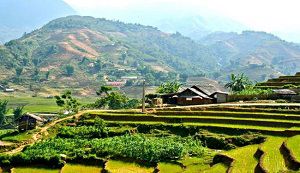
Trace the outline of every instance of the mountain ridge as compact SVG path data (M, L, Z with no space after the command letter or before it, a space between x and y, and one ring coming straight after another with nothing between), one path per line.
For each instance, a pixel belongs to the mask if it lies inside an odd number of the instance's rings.
M81 86L108 81L117 81L126 76L135 76L144 77L149 81L149 85L158 85L164 81L185 78L189 76L206 76L221 81L226 81L231 73L244 73L255 81L262 81L268 78L276 77L283 74L293 73L299 68L298 64L300 49L298 45L286 42L275 36L262 32L245 31L240 34L234 33L218 33L212 34L205 39L197 42L178 33L172 34L162 32L154 27L137 24L129 24L122 22L83 16L70 16L56 19L43 26L42 28L26 34L19 39L11 41L0 47L0 58L3 63L0 67L5 75L0 79L13 82L16 78L16 70L20 67L24 68L21 75L27 85L31 81L42 80L49 85L68 85ZM66 64L74 67L74 75L66 75ZM48 80L44 80L46 73L50 73Z

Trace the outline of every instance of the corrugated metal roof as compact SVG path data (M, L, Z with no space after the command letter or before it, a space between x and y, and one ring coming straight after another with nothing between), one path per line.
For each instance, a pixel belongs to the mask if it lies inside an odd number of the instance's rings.
M182 92L184 92L188 90L192 91L194 93L199 96L203 98L212 99L212 98L205 94L199 91L194 88L187 88L187 89ZM180 95L179 97L181 97ZM191 97L193 97L192 95Z

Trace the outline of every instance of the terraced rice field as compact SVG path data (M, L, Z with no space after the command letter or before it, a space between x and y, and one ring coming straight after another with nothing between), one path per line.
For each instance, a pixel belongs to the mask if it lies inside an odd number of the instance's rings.
M91 166L75 164L67 164L62 168L61 172L64 173L88 173L86 172L91 173L100 173L102 169L101 167L95 166Z
M271 136L269 137L268 137L266 142L261 146L261 148L265 153L264 157L263 155L262 163L263 167L271 172L280 172L287 171L287 168L285 164L285 161L282 154L280 152L280 148L282 144L286 139L286 137L277 137Z
M157 123L177 125L177 124L193 126L212 127L233 128L246 129L270 132L290 131L289 130L300 132L300 105L286 106L278 104L279 105L258 105L254 107L239 106L235 107L226 107L222 106L216 107L199 107L196 111L186 110L176 110L178 109L170 110L155 110L148 114L143 114L135 112L122 112L118 111L108 112L93 112L92 114L110 122L116 122L132 124L153 124ZM262 110L268 110L265 112Z
M221 163L214 165L213 167L207 170L204 170L203 173L226 173L228 168L225 164Z
M154 169L153 167L146 167L140 166L140 165L136 163L120 161L116 160L109 160L106 164L106 168L105 168L108 172L115 173L153 173Z
M60 173L60 170L58 169L41 168L33 167L25 168L19 167L21 168L14 168L10 171L13 173Z
M237 106L235 107L203 107L192 110L189 108L186 110L157 110L147 114L129 111L96 111L91 113L92 116L96 116L105 120L109 123L132 124L158 125L160 124L174 126L192 126L216 128L233 130L240 129L252 131L258 131L267 134L267 140L260 145L252 145L228 151L222 153L234 159L232 166L231 172L236 173L242 173L253 172L260 165L270 173L276 173L282 171L286 172L290 170L285 161L287 156L281 153L281 146L287 139L287 145L295 156L300 160L300 148L299 146L300 136L288 137L293 135L300 134L300 105L292 105L294 106L278 105ZM195 173L199 172L210 173L226 173L229 169L228 165L223 163L219 163L211 167L203 159L195 158L189 158L182 161L178 161L179 164L169 163L158 163L158 168L161 173ZM140 166L139 164L115 160L109 160L106 164L105 170L114 173L125 173L132 172L149 173L154 171L155 167L148 167ZM81 165L67 165L62 169L62 173L69 172L79 172L89 170L88 172L100 172L102 168L98 167L89 167ZM259 158L255 157L255 154L259 148L265 153ZM24 168L17 168L13 171L19 171ZM29 171L35 171L35 168L28 168ZM47 171L58 171L56 170L44 170ZM282 136L277 136L279 134Z
M293 76L280 76L279 78L271 79L266 82L260 83L258 87L265 88L281 88L285 85L291 84L294 85L300 85L300 78L299 73L298 73Z
M182 173L184 170L180 165L176 164L161 162L163 163L159 163L158 166L159 171L160 169L160 173L170 173L168 172L177 173Z
M292 137L287 140L287 146L291 151L293 155L298 162L300 162L300 135L298 135L293 137Z
M258 159L254 157L255 152L257 151L258 145L252 145L248 146L236 149L225 153L227 155L231 157L236 159L233 164L232 173L250 173L254 171L256 166L258 163Z

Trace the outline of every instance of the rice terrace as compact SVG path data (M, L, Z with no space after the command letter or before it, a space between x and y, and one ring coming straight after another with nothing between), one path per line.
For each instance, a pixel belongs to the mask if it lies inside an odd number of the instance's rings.
M121 110L115 111L101 110L83 111L44 125L36 129L19 134L16 142L11 136L14 132L1 131L1 139L4 143L8 141L13 143L7 147L2 147L1 163L3 172L9 171L14 172L97 172L103 171L108 172L246 172L288 172L296 171L300 169L298 143L300 131L300 105L295 103L252 103L242 104L237 103L233 104L208 105L167 108L152 108L143 113L137 110ZM24 139L20 136L26 136Z

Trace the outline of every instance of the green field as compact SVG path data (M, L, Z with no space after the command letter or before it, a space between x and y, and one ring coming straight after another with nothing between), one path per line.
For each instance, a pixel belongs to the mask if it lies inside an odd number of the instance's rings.
M126 133L142 133L146 136L164 137L165 136L181 135L182 132L174 132L179 129L184 129L187 131L197 129L214 129L215 133L220 133L217 139L228 140L244 140L242 134L248 131L257 132L267 135L267 140L263 143L241 147L227 151L221 151L221 153L233 158L232 169L233 173L249 173L254 171L259 162L264 168L270 172L286 172L290 171L285 162L284 156L279 149L286 139L288 146L297 159L300 159L300 152L299 147L300 135L289 138L284 136L285 132L290 130L291 132L300 133L300 115L296 113L300 109L274 109L276 112L267 111L263 113L263 108L250 108L260 110L257 112L251 112L249 108L241 108L240 113L238 107L225 109L227 111L220 111L225 108L210 110L198 111L167 111L153 112L149 114L144 114L134 111L123 110L117 111L89 111L90 115L83 116L75 123L83 124L89 126L95 124L95 116L104 119L109 126L111 134L118 135ZM225 173L228 169L228 164L222 162L210 167L212 161L213 153L207 159L205 155L198 157L186 157L176 160L162 161L158 163L158 168L161 173L167 172L182 173L196 173L200 172L211 173ZM113 173L125 173L130 172L151 173L156 169L154 165L148 167L138 162L126 161L129 159L119 160L109 159L104 169ZM66 164L62 169L62 173L69 172L100 172L103 168L83 165ZM23 133L15 136L9 136L3 139L11 141L19 141L30 138L31 133ZM265 153L260 160L254 157L254 155L260 147ZM150 131L139 132L137 127L148 128L148 126L154 130L148 129ZM93 151L93 147L89 146L84 152ZM222 134L224 130L229 133L233 133L231 137L229 134ZM214 137L211 133L207 133L208 137ZM89 131L80 131L80 133L89 133ZM16 171L23 169L17 167ZM209 152L215 153L214 149ZM70 136L72 131L68 131ZM62 146L66 143L62 141ZM275 136L279 134L280 132L281 136ZM71 146L70 151L73 151ZM33 168L28 168L29 171ZM81 136L74 134L78 137ZM6 133L5 131L0 133Z
M282 144L286 139L286 137L282 137L270 136L266 139L268 140L261 146L261 148L265 153L265 155L263 157L263 161L262 163L263 167L271 172L282 172L287 171L287 170L284 159L281 153L280 152L280 148Z
M41 168L33 167L23 168L25 167L21 167L17 168L13 168L11 171L13 173L42 173L40 172L45 173L60 173L60 170L58 169Z
M95 166L91 166L75 164L67 164L62 168L61 173L100 173L102 169L101 167Z
M145 167L140 165L136 163L130 162L126 162L118 160L109 160L107 164L106 165L106 170L112 173L153 173L154 169L153 167Z
M258 163L258 160L254 157L254 153L255 153L258 147L258 145L250 145L252 146L248 146L240 148L227 152L225 153L229 156L236 159L233 166L232 172L235 173L249 173L253 172L255 168Z
M16 96L12 97L7 96L5 97L1 97L0 99L3 100L7 100L9 105L8 105L10 109L20 106L24 106L24 111L28 112L37 113L45 112L46 113L53 113L57 112L62 109L61 108L57 106L54 98L36 97L20 97ZM79 98L81 104L86 104L94 102L95 98ZM9 112L12 113L12 111Z
M184 170L180 165L176 164L161 162L159 163L158 164L158 168L160 171L160 173L170 173L168 172L177 173L182 173Z
M292 137L287 140L287 146L291 151L294 156L297 160L298 161L300 161L300 135L299 135Z
M225 164L221 163L215 165L211 168L203 171L203 173L226 173L228 168Z

